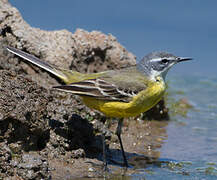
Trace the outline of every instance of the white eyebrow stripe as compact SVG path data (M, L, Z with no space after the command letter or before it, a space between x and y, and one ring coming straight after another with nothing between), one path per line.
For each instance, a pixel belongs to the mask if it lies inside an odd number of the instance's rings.
M153 62L157 62L162 60L162 58L155 58L157 59L152 59L149 61Z

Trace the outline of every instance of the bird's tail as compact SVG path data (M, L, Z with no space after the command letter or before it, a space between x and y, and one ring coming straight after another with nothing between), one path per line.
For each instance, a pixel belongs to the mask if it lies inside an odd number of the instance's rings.
M35 65L49 72L57 77L67 84L74 83L90 79L94 79L101 76L102 75L107 72L94 73L90 74L85 74L74 71L63 69L58 68L44 61L43 61L36 57L32 55L15 48L7 46L7 50L10 52L18 56Z
M82 74L78 72L67 70L56 68L55 66L51 65L48 63L44 61L43 61L36 57L32 55L15 48L7 46L7 50L10 52L18 56L35 65L49 72L59 78L64 82L67 84L74 82L77 82L82 80L85 79L84 74Z

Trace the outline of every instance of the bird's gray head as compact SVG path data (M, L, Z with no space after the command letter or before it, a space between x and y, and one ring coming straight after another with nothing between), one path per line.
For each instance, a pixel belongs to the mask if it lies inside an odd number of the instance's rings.
M144 57L137 65L137 69L141 72L145 74L151 79L153 79L158 76L162 76L164 79L168 71L173 65L182 61L192 60L191 59L193 58L186 58L174 56L175 55L165 52L152 52Z

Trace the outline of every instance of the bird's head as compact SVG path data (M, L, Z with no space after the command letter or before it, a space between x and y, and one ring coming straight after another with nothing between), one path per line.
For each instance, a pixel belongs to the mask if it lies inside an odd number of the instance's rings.
M148 77L152 79L157 77L158 76L162 76L165 80L165 77L168 71L173 65L183 61L187 61L192 59L193 58L179 57L178 57L172 54L165 52L152 52L144 57L137 65L138 70L143 73L145 73Z

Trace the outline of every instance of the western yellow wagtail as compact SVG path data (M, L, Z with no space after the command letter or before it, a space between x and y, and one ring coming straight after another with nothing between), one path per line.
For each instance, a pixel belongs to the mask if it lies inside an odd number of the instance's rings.
M69 70L57 68L41 60L34 56L12 47L7 47L7 50L13 53L39 67L53 74L65 82L67 85L55 86L54 88L80 96L85 104L89 107L97 110L103 112L106 116L119 118L118 125L116 131L120 144L125 167L128 167L128 165L121 139L121 131L123 118L136 116L150 109L160 101L164 94L166 86L165 85L165 77L169 69L175 64L184 61L191 60L191 58L184 58L175 56L166 52L154 52L147 55L136 65L131 67L118 70L111 70L97 73L85 74Z

